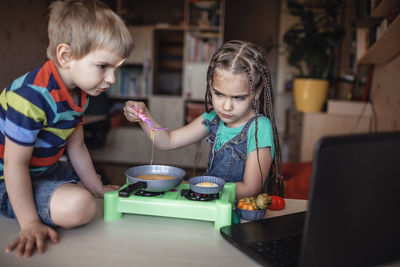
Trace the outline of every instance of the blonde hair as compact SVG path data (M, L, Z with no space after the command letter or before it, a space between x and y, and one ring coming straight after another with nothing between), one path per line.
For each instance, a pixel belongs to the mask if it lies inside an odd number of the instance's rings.
M132 40L128 30L122 19L103 3L96 0L67 0L65 1L56 1L51 4L49 8L50 11L48 29L49 45L47 49L47 56L57 64L56 55L56 49L59 44L63 43L68 44L71 48L71 56L75 59L80 59L96 49L106 49L115 53L123 58L127 58L131 52L132 46Z

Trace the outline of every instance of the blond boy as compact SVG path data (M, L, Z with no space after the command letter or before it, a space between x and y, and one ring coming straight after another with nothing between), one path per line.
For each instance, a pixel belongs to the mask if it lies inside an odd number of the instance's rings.
M83 114L88 104L88 96L96 96L107 90L115 80L114 72L130 54L132 38L122 20L104 4L98 1L78 0L54 1L50 6L50 13L48 29L49 43L47 50L48 60L43 66L20 77L0 94L0 214L19 220L20 234L5 250L10 251L15 250L17 255L28 257L35 251L43 254L47 238L54 243L59 242L55 227L71 228L88 223L95 216L96 206L94 197L102 197L105 192L120 188L113 185L104 186L96 173L91 159L83 140ZM65 150L68 154L70 162L59 161Z

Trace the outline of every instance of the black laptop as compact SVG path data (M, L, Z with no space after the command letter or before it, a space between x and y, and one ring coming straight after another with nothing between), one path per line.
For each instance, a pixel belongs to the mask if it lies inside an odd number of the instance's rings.
M262 265L270 266L372 266L396 263L400 263L400 132L387 132L385 133L352 135L327 137L320 140L315 151L307 213L304 212L223 227L220 231L223 237L229 242Z

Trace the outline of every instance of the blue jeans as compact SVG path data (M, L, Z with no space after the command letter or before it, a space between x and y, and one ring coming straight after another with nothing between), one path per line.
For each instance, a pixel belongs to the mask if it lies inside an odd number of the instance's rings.
M52 227L56 226L51 218L50 209L50 203L53 193L62 185L68 183L73 183L75 184L80 180L72 166L69 162L60 162L48 171L47 172L32 177L32 185L35 203L39 216L43 223ZM2 179L0 182L0 213L10 218L16 218L6 191L5 183Z

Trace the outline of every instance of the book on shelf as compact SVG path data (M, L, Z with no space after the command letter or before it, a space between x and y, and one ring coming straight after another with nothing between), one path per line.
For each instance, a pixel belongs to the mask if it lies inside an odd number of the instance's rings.
M370 3L371 11L367 13L367 9L361 9L363 12L359 14L359 18L366 18L365 23L357 29L356 38L357 45L357 49L356 55L358 61L362 56L366 54L368 49L370 48L379 40L384 36L386 32L391 26L393 22L398 22L400 11L400 1L393 0L381 1L375 0ZM367 1L364 0L359 3L364 3Z
M370 29L368 28L358 28L356 31L356 57L357 61L361 59L363 55L365 55L367 52L370 45Z
M189 35L188 38L188 54L189 62L193 63L195 62L204 63L209 62L209 61L219 45L218 35L213 34L212 36L203 37L201 36Z
M399 16L400 12L400 1L393 1L395 2L391 5L390 5L382 19L382 20L379 24L374 26L371 30L371 35L375 35L375 39L370 42L370 45L374 44L373 43L381 38L393 22Z
M109 96L114 97L145 97L147 94L147 85L148 79L146 78L147 72L143 68L129 67L121 67L116 73L116 79L115 83L111 85L110 89L107 91Z

